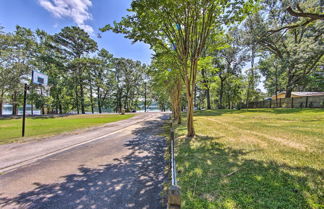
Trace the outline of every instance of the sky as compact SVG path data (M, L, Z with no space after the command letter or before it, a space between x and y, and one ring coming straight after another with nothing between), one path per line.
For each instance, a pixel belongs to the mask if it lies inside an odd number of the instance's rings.
M110 31L102 33L98 30L107 24L111 24L115 21L119 21L124 16L128 14L127 10L130 6L131 0L0 0L0 26L3 26L6 32L11 32L15 30L16 25L18 25L29 28L33 30L40 29L44 30L48 33L53 34L58 32L64 27L74 25L81 27L90 34L93 39L97 41L99 49L104 48L106 49L116 57L123 57L141 61L142 63L150 64L151 60L152 52L147 44L141 43L132 44L131 40L124 38L122 34L116 34ZM258 87L262 91L264 92L263 82L261 82ZM100 33L101 38L98 38L98 33ZM248 68L249 66L244 67Z
M39 29L44 30L48 33L53 34L59 32L63 27L72 25L81 27L90 34L93 39L97 41L99 49L104 48L106 49L116 57L123 57L141 61L142 62L148 64L151 62L151 56L152 52L147 44L141 43L132 44L131 40L125 38L120 34L116 34L110 31L102 33L98 30L107 24L111 24L115 21L119 21L124 16L128 14L127 9L130 8L130 4L131 0L0 0L0 26L4 26L4 31L11 32L15 30L16 25L18 25L29 28L33 30ZM101 38L96 35L100 32Z

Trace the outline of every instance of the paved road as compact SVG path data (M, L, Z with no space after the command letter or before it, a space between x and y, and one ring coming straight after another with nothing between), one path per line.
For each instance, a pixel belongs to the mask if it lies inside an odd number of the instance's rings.
M77 134L54 137L37 142L5 145L0 146L0 171L6 172L0 176L0 208L101 208L122 209L127 208L138 209L142 208L155 209L162 209L160 193L162 189L162 184L165 179L164 170L165 162L163 156L165 148L165 139L160 135L163 122L168 116L158 113L140 114L130 119L113 123Z

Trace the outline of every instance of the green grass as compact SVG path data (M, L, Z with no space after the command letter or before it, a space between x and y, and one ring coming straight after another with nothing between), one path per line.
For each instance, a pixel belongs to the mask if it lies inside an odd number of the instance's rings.
M119 115L115 114L104 114L100 115L76 115L60 117L50 118L43 118L39 117L31 118L26 118L26 128L25 137L41 137L54 135L78 129L86 128L103 124L113 122L130 118L134 116L134 114ZM10 143L12 142L21 141L23 138L19 136L21 136L22 119L0 119L0 144Z
M197 137L190 139L185 138L186 129L184 125L177 127L177 160L178 180L182 192L183 208L197 209L220 208L252 208L256 209L265 208L289 208L293 209L316 208L324 208L324 159L323 155L324 145L324 109L254 109L250 110L232 110L202 111L196 112L194 120Z

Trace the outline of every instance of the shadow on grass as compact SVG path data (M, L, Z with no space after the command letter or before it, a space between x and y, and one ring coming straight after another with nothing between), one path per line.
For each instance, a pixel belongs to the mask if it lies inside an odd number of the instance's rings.
M135 136L123 145L132 152L126 156L114 159L115 163L104 165L97 169L87 168L80 164L79 173L60 177L63 179L63 183L48 184L34 183L37 187L31 191L22 193L13 198L0 197L0 207L5 206L10 207L16 204L21 208L101 208L122 209L131 208L135 209L142 208L158 209L162 208L161 199L162 184L165 179L164 172L165 162L163 157L166 144L164 137L160 136L161 131L160 127L164 124L158 120L156 121L149 121L145 123L144 127L136 129L133 133Z
M194 115L197 116L219 116L225 114L231 114L250 113L265 113L280 114L299 113L315 113L324 114L324 108L267 108L262 108L258 109L251 109L231 110L227 109L209 110L199 111L195 111Z
M242 158L252 152L257 152L260 150L253 150L249 152L245 150L237 150L226 147L220 143L216 142L209 137L199 136L195 138L183 140L178 148L177 164L179 181L182 190L183 208L201 208L205 209L212 208L251 208L255 209L266 208L285 208L290 209L320 208L320 204L324 204L323 191L323 182L324 170L319 170L309 167L295 167L285 164L279 164L273 161L269 162L265 162L252 159Z

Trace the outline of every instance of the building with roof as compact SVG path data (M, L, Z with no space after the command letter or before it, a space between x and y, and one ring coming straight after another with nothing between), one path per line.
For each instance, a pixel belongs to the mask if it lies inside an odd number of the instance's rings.
M314 96L324 96L324 92L292 92L291 95L291 97L295 97L293 98L299 97ZM285 97L286 92L284 91L279 93L278 93L277 97L278 99L282 98L286 98ZM275 100L276 99L276 95L271 96L272 100Z

